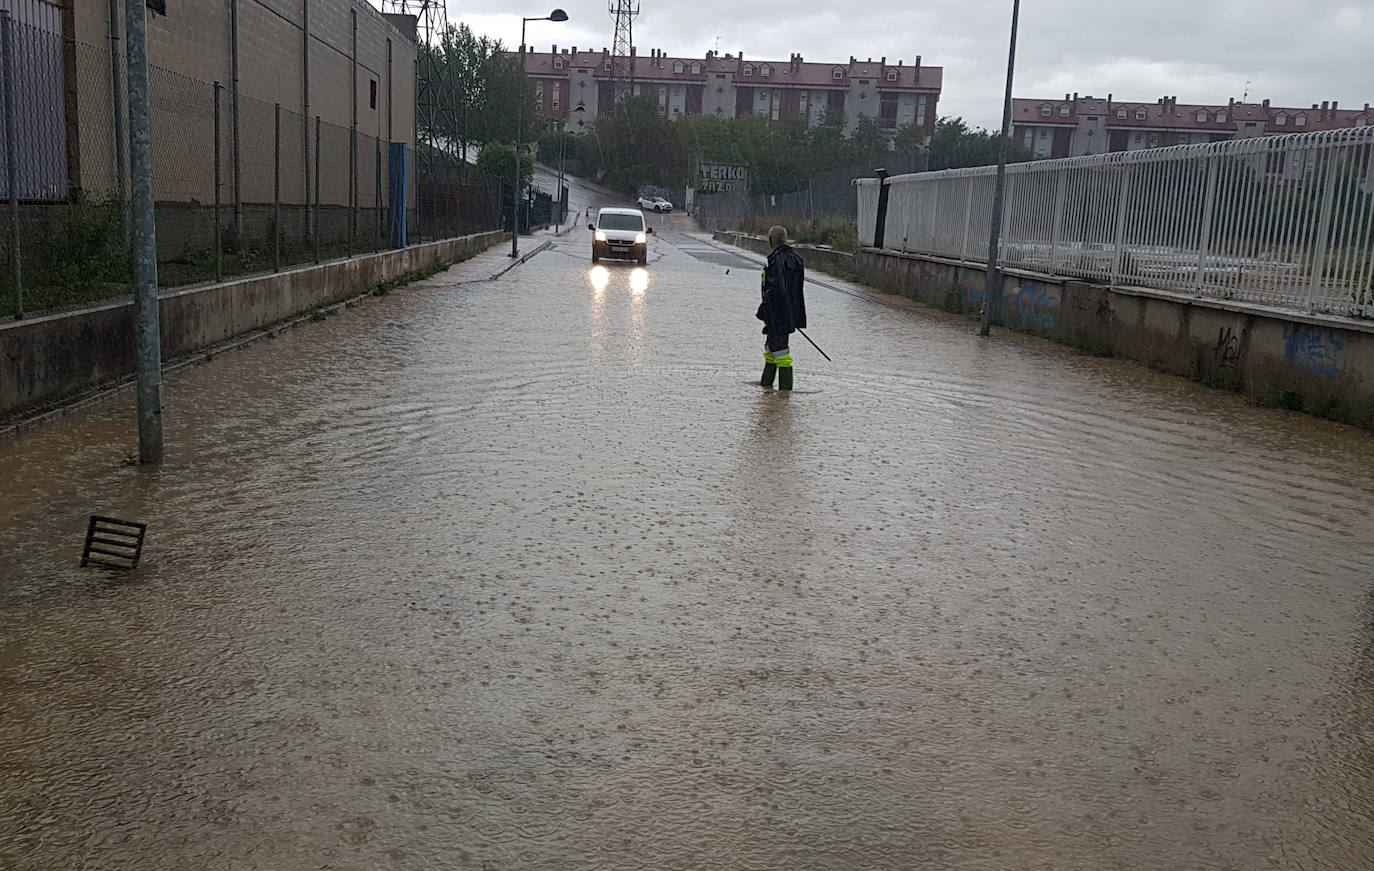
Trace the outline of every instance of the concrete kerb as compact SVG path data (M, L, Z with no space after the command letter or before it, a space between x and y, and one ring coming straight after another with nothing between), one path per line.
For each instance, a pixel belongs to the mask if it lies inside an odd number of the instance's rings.
M434 274L510 238L507 232L485 233L227 282L168 291L160 296L163 318L164 373L172 373L356 303L365 298ZM11 436L128 388L133 378L131 330L132 302L125 300L0 325L0 357L10 364L1 371L0 437ZM27 393L22 396L18 384L26 379ZM78 352L57 354L62 348Z
M1119 357L1214 387L1239 392L1257 404L1299 411L1374 430L1374 322L1275 308L1237 300L1220 300L1142 287L1113 288L1070 278L1007 268L1002 273L1001 306L995 320L1005 328L1041 336L1089 354ZM823 259L815 256L817 250L797 246L810 267L827 272L822 260L845 258L842 277L956 315L974 315L982 308L985 266L930 256L865 247L852 256L828 251ZM759 254L767 250L766 240L735 232L718 232L713 238Z

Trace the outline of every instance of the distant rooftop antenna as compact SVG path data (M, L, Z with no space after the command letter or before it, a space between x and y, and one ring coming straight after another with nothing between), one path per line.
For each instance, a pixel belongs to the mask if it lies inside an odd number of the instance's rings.
M640 0L610 0L609 11L614 20L614 33L612 47L611 93L614 100L618 100L623 93L633 93L634 74L634 60L631 56L633 45L632 29L633 21L640 13Z
M1252 81L1248 80L1245 83L1242 102L1248 102L1248 91L1249 87L1252 83Z

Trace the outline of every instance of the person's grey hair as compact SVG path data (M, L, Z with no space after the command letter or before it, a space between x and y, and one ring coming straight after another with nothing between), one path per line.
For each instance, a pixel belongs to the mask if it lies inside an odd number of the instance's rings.
M786 243L787 237L787 231L783 226L775 225L768 230L768 238L770 246L777 247Z

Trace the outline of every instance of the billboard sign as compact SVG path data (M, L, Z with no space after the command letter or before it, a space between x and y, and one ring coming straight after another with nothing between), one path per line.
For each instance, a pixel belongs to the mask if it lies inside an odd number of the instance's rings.
M745 192L748 186L748 166L744 164L730 164L702 162L699 166L699 172L697 189L702 192Z

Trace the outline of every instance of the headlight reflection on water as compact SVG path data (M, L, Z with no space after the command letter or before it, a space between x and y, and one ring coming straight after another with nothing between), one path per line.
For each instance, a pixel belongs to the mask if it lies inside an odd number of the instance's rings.
M630 279L630 289L636 294L641 294L645 292L649 285L649 274L647 270L642 268L636 268L631 272Z
M593 288L598 294L604 291L607 287L610 281L610 275L609 271L606 267L598 265L593 267L588 274L589 280Z

